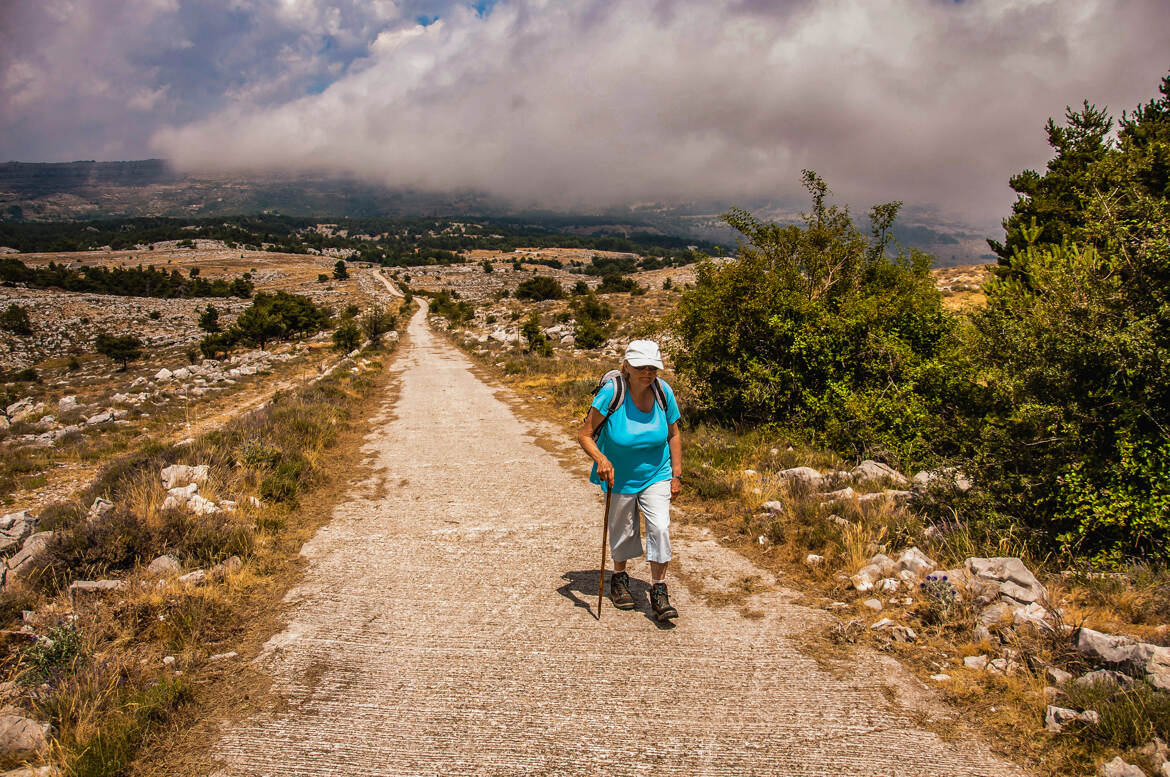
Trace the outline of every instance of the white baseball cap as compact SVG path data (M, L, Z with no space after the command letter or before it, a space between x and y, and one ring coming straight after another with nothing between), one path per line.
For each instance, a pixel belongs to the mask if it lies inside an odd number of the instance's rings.
M658 344L650 340L636 340L629 343L624 355L624 360L632 367L652 366L658 369L664 369Z

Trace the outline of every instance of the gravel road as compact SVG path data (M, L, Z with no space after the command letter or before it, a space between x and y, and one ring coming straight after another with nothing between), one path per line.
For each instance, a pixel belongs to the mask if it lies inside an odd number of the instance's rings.
M933 734L948 727L946 712L925 688L886 657L865 654L839 670L828 671L798 648L799 635L827 615L796 603L797 595L696 528L678 526L674 551L687 585L675 578L671 596L681 615L674 628L662 628L649 617L645 563L632 566L638 610L618 612L606 601L600 622L595 617L601 500L587 481L584 454L572 472L536 440L547 431L522 420L474 373L466 357L428 331L419 312L396 364L402 392L373 422L365 447L376 466L375 478L353 484L347 500L302 551L310 562L302 583L289 594L287 628L271 639L256 662L274 678L271 710L231 725L215 748L219 775L339 775L826 775L1024 775L970 740ZM757 592L735 605L714 607L703 594L731 588L746 577L758 578Z

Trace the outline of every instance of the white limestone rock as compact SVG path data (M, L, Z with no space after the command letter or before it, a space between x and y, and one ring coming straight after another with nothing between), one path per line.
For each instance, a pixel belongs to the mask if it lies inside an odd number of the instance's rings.
M209 465L202 465L192 466L180 464L175 464L162 469L160 473L164 487L169 490L179 486L184 486L190 484L195 484L199 486L205 485L209 472Z
M1095 685L1113 685L1123 689L1133 685L1134 679L1127 674L1113 670L1101 669L1086 674L1076 679L1073 683L1080 687L1089 687Z
M1047 599L1047 591L1035 576L1019 558L1011 557L979 558L973 557L967 559L964 563L968 584L973 581L982 584L992 596L1007 597L1021 605L1025 605Z
M46 752L51 728L48 723L41 722L16 714L0 714L0 760L9 762L35 759L40 755Z
M1100 777L1145 777L1145 774L1141 768L1124 761L1119 755L1112 760L1102 766L1099 771Z
M979 655L977 656L968 656L963 659L963 663L966 668L976 670L986 670L990 660L987 655Z
M180 576L178 580L181 584L191 586L204 584L207 580L207 573L203 570L199 569Z
M907 571L912 573L918 578L924 577L934 571L937 567L937 563L915 546L903 551L897 558L896 567L898 572Z
M205 498L200 495L196 494L187 499L187 508L198 515L210 515L219 512L219 508L214 501Z
M861 484L884 482L891 482L898 485L906 485L910 482L906 477L887 465L873 460L866 460L852 470L851 475L854 483Z
M779 474L782 479L787 482L796 482L804 484L813 489L819 488L822 482L822 476L820 472L810 467L797 467L783 470Z
M74 581L69 588L69 595L73 608L77 609L91 602L100 600L114 593L124 591L128 585L122 580L105 579L94 581Z
M843 488L822 494L820 499L824 502L831 502L850 501L856 498L856 493L853 488L847 486Z
M27 538L18 552L8 559L6 566L6 580L16 578L22 578L39 568L39 558L49 545L54 537L54 533L50 531L36 532Z
M87 513L87 520L93 521L97 519L116 508L113 502L101 497L97 497L91 505Z
M166 554L157 557L151 561L147 568L147 574L154 576L165 577L176 575L181 572L182 566L178 559L173 556Z

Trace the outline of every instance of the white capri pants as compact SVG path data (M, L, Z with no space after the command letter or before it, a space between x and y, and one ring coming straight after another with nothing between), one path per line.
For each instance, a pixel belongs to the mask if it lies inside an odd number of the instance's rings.
M666 563L671 559L671 549L669 537L669 520L671 482L667 480L652 484L639 493L630 494L612 493L610 500L610 508L608 518L609 545L614 561L621 562L641 556L643 552L638 515L639 510L646 522L646 546L645 555L648 562Z

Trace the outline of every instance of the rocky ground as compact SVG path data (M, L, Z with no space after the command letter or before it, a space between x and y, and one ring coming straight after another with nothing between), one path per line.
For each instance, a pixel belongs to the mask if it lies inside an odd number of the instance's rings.
M201 359L196 346L206 333L198 328L199 313L210 304L219 311L221 328L229 325L251 302L240 298L165 299L88 294L0 286L0 311L13 303L27 309L34 329L30 336L0 332L0 372L35 369L37 380L3 384L7 396L0 410L0 501L11 508L37 509L56 501L67 500L99 470L107 454L133 448L141 439L185 439L261 402L277 390L302 382L336 360L327 333L300 342L270 344L267 349L238 350L224 360ZM203 278L234 277L250 272L257 293L281 291L305 295L335 310L354 303L360 307L389 299L389 293L373 269L353 264L349 280L335 281L331 275L336 258L233 250L201 240L195 249L181 249L172 244L158 244L153 251L132 251L18 255L27 264L148 265L188 272L197 267ZM142 357L125 368L93 352L93 339L99 331L137 336L144 344ZM325 283L317 279L322 273L331 276Z

